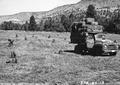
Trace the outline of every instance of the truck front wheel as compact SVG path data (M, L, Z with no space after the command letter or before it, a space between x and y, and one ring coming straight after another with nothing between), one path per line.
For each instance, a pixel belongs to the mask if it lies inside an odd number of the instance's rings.
M116 56L117 52L112 52L108 54L112 55L110 56Z

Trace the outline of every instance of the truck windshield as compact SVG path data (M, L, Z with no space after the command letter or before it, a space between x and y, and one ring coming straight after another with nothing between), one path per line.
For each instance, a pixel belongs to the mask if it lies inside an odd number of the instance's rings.
M103 34L99 34L95 36L97 37L95 38L104 39L105 39L105 35Z

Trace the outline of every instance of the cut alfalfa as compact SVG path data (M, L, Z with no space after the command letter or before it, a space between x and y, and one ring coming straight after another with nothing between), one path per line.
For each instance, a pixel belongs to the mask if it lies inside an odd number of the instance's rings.
M18 37L17 33L16 35L16 39Z
M35 36L36 39L39 39L37 38L39 37Z
M50 34L48 37L49 38L51 38Z
M67 40L65 37L64 40Z
M32 36L33 37L35 37L34 33Z
M53 38L52 43L55 43L55 39L54 40Z
M24 39L27 40L27 39L26 35Z
M62 54L64 51L63 50L59 50L58 53L58 54Z

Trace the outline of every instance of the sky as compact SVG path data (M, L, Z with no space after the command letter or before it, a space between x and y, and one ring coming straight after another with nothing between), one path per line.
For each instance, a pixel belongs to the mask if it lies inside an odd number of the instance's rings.
M81 0L0 0L0 15L9 15L21 12L34 12L43 11L47 11L52 9L58 6L60 6L68 4L73 4L78 2Z

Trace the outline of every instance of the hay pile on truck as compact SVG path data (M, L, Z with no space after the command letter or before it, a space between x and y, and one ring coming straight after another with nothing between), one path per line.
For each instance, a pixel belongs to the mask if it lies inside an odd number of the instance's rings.
M75 52L84 54L86 53L90 53L94 55L101 55L105 54L110 55L116 55L118 51L118 46L116 42L110 40L105 38L105 34L103 32L103 26L99 25L98 24L93 18L88 18L83 21L79 22L74 22L71 27L72 31L71 29L71 33L70 40L71 38L71 43L78 44L75 47Z

